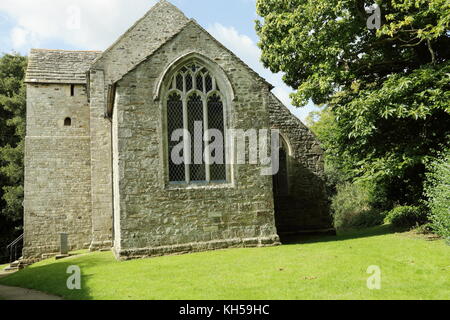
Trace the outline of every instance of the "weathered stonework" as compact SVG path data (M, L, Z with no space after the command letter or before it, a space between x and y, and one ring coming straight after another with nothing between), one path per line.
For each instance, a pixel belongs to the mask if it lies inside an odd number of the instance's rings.
M75 97L70 97L70 85L52 84L28 84L27 89L27 135L25 143L25 167L24 236L24 255L29 258L40 257L41 253L57 252L59 248L59 232L68 232L71 249L87 248L91 241L91 193L90 182L91 178L89 120L89 110L84 85L75 86ZM72 127L64 127L64 119L72 116Z
M25 190L25 258L32 258L58 251L58 232L68 232L70 249L89 248L94 250L114 247L114 252L119 259L127 259L235 247L252 247L278 245L280 233L330 228L330 223L322 180L323 170L322 151L312 133L270 93L271 86L196 23L166 1L161 1L104 53L33 50L27 80L28 85ZM272 176L261 176L261 166L249 164L229 165L226 183L203 185L175 185L168 183L165 107L165 95L170 71L191 59L202 62L217 79L225 100L225 121L227 129L279 129L289 147L289 196L281 198L274 195Z
M275 196L275 208L277 228L279 233L295 233L305 231L315 231L332 229L332 221L329 210L325 187L323 153L319 142L312 132L281 103L272 93L269 101L269 110L271 127L278 130L289 147L288 164L288 176L289 194L282 196Z

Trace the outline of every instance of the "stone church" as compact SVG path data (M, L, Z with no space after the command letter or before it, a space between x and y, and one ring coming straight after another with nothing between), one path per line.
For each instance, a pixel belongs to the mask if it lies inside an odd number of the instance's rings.
M271 92L273 87L195 22L167 1L160 1L104 52L32 49L26 76L27 94L27 121L25 155L24 259L39 259L42 255L59 252L59 233L68 233L70 249L113 250L118 260L225 248L279 245L281 236L292 233L330 230L331 224L323 179L323 153L315 137ZM191 132L195 120L203 120L205 128L213 128L223 133L230 129L278 129L280 133L280 168L275 176L260 175L260 164L247 164L184 163L173 163L169 154L175 146L170 137L175 129L182 128ZM224 151L225 159L236 157L236 150Z

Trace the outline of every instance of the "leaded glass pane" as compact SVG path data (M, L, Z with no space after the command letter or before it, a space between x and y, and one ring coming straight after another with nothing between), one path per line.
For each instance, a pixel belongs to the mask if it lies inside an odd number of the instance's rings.
M196 64L194 63L190 65L189 68L194 74L199 68L200 67Z
M204 131L203 120L203 102L201 96L194 94L189 96L187 104L188 116L188 130L192 137L191 154L190 176L190 180L194 182L205 181L206 179L206 171L205 164L203 156L205 147L203 140ZM197 132L195 128L197 122Z
M223 147L222 150L214 150L211 155L214 162L220 162L218 163L212 163L210 166L210 177L211 181L226 181L225 151L224 140L224 123L223 104L221 100L220 96L215 94L208 98L208 117L209 129L216 129L222 133L222 141L220 141ZM222 154L220 155L215 154L215 152L222 152Z
M201 74L198 74L196 77L196 89L202 92L203 92L203 78Z
M186 85L186 92L190 91L193 87L193 79L191 74L189 72L188 75L187 73L185 77Z
M182 101L180 95L174 93L169 96L167 103L167 112L168 126L167 130L168 134L168 148L169 170L169 178L170 182L185 182L185 166L184 161L180 164L175 164L172 158L172 150L183 141L172 141L172 135L174 131L179 129L183 129L183 106ZM183 150L180 154L180 157L184 157Z
M212 79L210 75L209 74L205 77L205 81L206 93L210 92L213 88L212 81Z
M180 74L179 73L176 77L176 86L178 90L183 91L183 76Z

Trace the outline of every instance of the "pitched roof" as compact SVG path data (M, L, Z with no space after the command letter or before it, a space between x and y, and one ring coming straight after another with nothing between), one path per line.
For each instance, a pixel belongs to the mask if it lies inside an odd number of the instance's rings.
M120 81L127 74L135 69L141 64L146 61L155 54L156 51L162 47L168 42L177 36L183 31L190 25L194 25L201 31L205 33L220 47L229 53L236 58L238 62L239 62L251 73L258 79L270 87L270 91L275 87L270 83L263 77L257 72L253 69L236 54L224 45L213 36L205 29L194 19L189 19L187 23L179 30L164 42L162 43L146 56L141 60L136 62L130 67L118 78L114 79L113 83Z
M86 73L95 59L101 55L101 51L72 51L58 50L36 49L31 49L28 59L28 66L26 74L25 82L30 83L61 83L82 84L86 84Z

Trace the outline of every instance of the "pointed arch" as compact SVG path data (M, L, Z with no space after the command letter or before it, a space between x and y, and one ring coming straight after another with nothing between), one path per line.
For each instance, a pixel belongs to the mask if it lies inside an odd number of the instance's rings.
M291 157L293 156L293 151L292 146L287 136L284 132L280 131L279 132L280 138L281 138L280 140L285 147L288 154L287 155Z
M279 170L277 174L273 176L273 189L275 201L278 201L278 197L289 196L289 185L290 163L290 159L292 156L292 149L286 137L283 133L279 132L280 143L279 148Z
M231 168L227 165L227 161L231 156L227 148L228 144L226 140L230 107L230 102L234 95L230 84L224 73L217 73L218 66L210 68L210 64L196 54L192 54L176 60L163 74L159 80L159 99L162 115L162 129L167 139L164 143L163 158L164 158L166 183L179 185L222 184L231 181ZM183 129L183 139L177 141L177 147L172 140L174 135L180 137L180 129ZM181 146L183 151L182 158L177 155L173 157L173 150L177 151ZM179 96L179 99L171 99L173 95ZM179 111L182 106L181 114Z
M170 63L165 69L159 78L156 85L154 95L154 100L157 101L164 95L163 88L164 90L164 83L174 75L178 70L179 66L183 65L190 61L197 61L201 64L205 66L213 75L219 83L219 87L223 88L225 92L225 98L228 104L235 100L235 95L233 86L225 72L219 65L207 57L199 53L195 52L190 52L179 57Z

